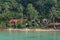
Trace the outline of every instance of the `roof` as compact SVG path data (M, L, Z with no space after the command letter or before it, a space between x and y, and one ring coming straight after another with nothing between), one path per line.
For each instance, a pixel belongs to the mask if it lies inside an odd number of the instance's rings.
M12 19L8 22L11 23L16 23L20 21L19 19Z
M27 21L27 19L12 19L8 22L10 23L14 23L23 22Z
M60 23L53 23L57 26L60 26Z
M49 25L52 26L50 25L60 26L60 23L49 23L51 24L47 24Z

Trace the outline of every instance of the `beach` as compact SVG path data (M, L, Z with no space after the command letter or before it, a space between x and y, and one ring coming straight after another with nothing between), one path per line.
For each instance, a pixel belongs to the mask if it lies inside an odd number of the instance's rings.
M26 28L22 29L16 29L8 28L10 29L5 29L3 30L14 31L35 31L40 32L38 31L43 32L49 32L60 31L60 30L56 29L43 29L37 28L39 29L35 28L37 29L30 29Z

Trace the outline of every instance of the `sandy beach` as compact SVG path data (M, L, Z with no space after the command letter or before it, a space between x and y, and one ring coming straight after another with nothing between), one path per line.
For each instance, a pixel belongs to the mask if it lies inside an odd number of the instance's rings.
M60 31L60 30L56 29L30 29L26 28L22 29L14 29L8 28L10 29L6 29L4 30L13 31L35 31L40 32L38 31L45 32L51 32L56 31Z

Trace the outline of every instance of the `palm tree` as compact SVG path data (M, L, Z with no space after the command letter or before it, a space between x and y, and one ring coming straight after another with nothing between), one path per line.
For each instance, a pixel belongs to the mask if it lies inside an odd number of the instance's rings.
M55 24L55 22L56 10L56 8L54 7L52 7L50 13L51 11L50 16L50 20L51 18L54 25L54 28L56 29L54 22Z
M55 19L58 18L56 19L60 19L60 11L56 8L58 7L52 7L50 13L50 19L52 19L52 22L55 23ZM54 25L55 30L56 28L54 23Z

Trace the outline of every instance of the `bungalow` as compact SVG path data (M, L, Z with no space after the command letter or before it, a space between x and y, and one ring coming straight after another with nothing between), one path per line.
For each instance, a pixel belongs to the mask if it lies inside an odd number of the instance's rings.
M43 19L43 23L46 27L53 28L54 28L55 25L55 27L60 29L60 23L58 22L53 22L55 23L51 22L52 21L46 18Z
M21 20L19 19L12 19L8 22L11 23L17 23Z
M45 26L51 28L55 28L53 27L60 29L60 23L48 23L50 24L45 24Z
M23 22L27 21L27 19L12 19L8 22L11 23L16 23Z

